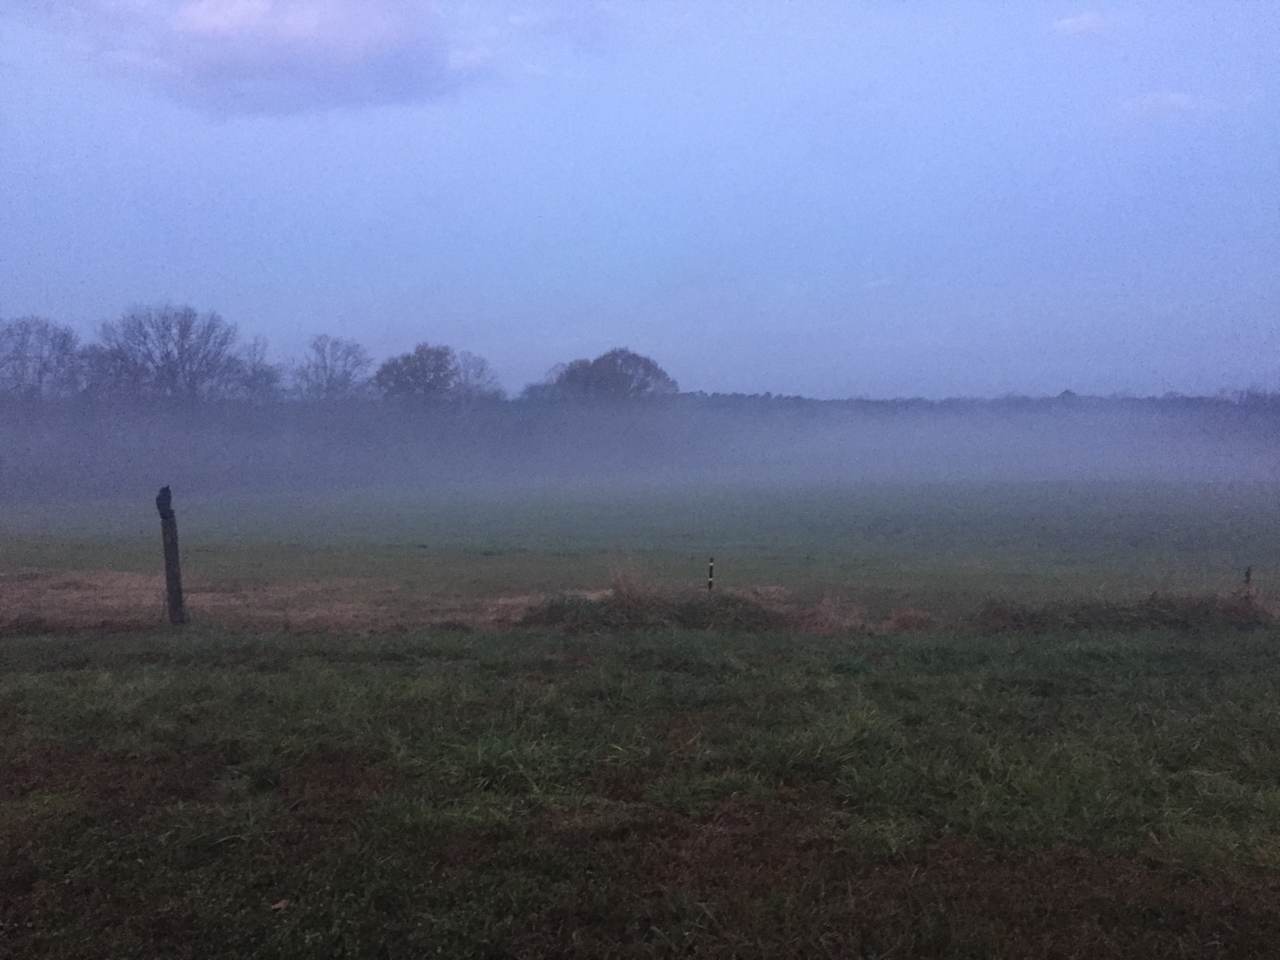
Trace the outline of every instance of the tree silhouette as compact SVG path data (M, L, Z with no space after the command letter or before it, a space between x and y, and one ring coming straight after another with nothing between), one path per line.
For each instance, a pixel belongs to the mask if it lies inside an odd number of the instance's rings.
M390 399L444 399L452 394L459 380L458 361L452 349L446 346L433 346L425 342L417 345L412 352L390 358L380 366L374 378L374 384L383 396Z
M9 321L0 321L0 394L28 399L47 399L69 396L78 389L80 368L77 336L71 329L40 317L27 317Z
M355 341L320 334L311 340L305 357L293 370L293 380L296 391L303 399L331 401L349 398L360 392L365 385L372 362L365 348Z
M460 399L495 400L504 398L504 392L488 363L484 358L466 351L462 351L457 354L457 377L453 391Z
M238 328L215 313L200 314L189 306L136 307L117 320L102 324L99 345L86 353L91 386L103 392L194 401L232 396L243 386L247 368L258 358L242 356L237 348Z
M578 359L553 369L545 383L526 388L525 395L531 398L631 399L673 394L678 391L678 385L655 360L624 348L615 348L593 359Z

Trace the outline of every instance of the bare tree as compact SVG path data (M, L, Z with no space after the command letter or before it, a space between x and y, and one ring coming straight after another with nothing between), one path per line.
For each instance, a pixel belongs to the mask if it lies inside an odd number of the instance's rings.
M462 350L457 356L457 376L453 391L461 399L498 400L503 398L505 393L485 358Z
M280 399L283 395L282 385L284 374L283 366L270 361L267 356L266 340L258 336L246 347L240 351L237 358L238 364L229 393L232 397L264 403Z
M80 352L80 367L84 392L89 396L100 399L116 398L123 399L138 397L143 394L142 371L136 364L131 363L121 351L111 349L99 343L86 345Z
M93 368L91 380L106 392L194 401L235 395L242 387L247 358L237 349L238 329L215 313L198 314L191 306L139 307L101 326L100 348L91 352L88 359Z
M372 362L365 348L355 341L320 334L311 340L305 357L293 370L293 383L296 391L303 399L330 401L350 398L360 393L368 383L368 373Z
M47 399L69 396L78 390L80 375L78 336L69 328L38 317L27 317L8 321L0 321L0 394L28 399Z

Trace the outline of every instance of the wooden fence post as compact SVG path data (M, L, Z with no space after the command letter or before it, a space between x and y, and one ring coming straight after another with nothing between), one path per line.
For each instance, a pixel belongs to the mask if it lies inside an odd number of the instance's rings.
M156 505L161 519L164 556L168 616L171 624L180 625L186 622L181 576L176 516L172 508L172 495L169 486L163 486L156 497Z

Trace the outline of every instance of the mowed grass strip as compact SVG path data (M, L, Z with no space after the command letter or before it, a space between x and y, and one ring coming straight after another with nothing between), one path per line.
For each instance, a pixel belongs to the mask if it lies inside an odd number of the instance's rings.
M537 631L385 637L223 635L198 628L177 633L8 637L0 645L0 954L15 957L828 956L1271 957L1280 936L1280 637L1275 630L1078 631L826 639L688 631L575 637Z

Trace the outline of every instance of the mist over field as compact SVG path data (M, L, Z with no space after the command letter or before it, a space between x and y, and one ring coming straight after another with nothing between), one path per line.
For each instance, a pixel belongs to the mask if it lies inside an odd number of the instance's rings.
M1230 0L0 0L0 960L142 957L808 960L812 957L1144 960L1277 958L1280 910L1280 1Z
M467 531L488 542L510 546L556 500L565 517L528 541L548 550L589 543L666 548L652 528L657 516L677 541L697 529L701 548L746 537L759 543L795 538L768 519L792 515L797 528L830 537L830 516L848 513L848 499L879 488L900 512L916 497L916 545L923 550L982 539L989 515L1017 486L1041 487L1034 500L992 522L1010 532L1026 529L1025 518L1089 507L1068 485L1124 484L1128 491L1205 484L1221 487L1276 481L1280 400L1263 391L1202 397L1007 397L996 399L823 401L793 396L685 392L657 359L623 348L560 363L514 398L507 396L484 357L426 341L377 363L356 339L317 335L304 356L285 363L270 360L264 341L216 314L163 304L133 308L84 341L68 326L41 318L0 319L0 501L8 507L0 525L15 533L43 536L54 530L140 535L152 491L170 485L183 506L202 500L203 531L211 536L305 534L309 544L357 527L384 543L404 541L429 514L433 544L443 535L465 549ZM965 530L937 539L928 527L941 521L937 495L918 488L986 484L1006 490L973 502ZM1178 527L1181 499L1145 512L1150 529ZM887 506L865 503L854 512L874 514ZM293 524L268 522L283 512ZM616 516L600 525L601 508Z
M649 487L670 489L852 487L868 482L901 483L1063 481L1138 481L1152 484L1280 481L1280 408L1274 401L1049 399L943 403L837 402L683 395L629 403L577 404L500 401L428 405L365 402L337 405L223 403L187 410L89 404L11 404L0 407L0 500L13 503L79 498L143 497L162 483L187 496L229 492L300 497L327 490L396 489L410 498L461 490L511 496L548 487L598 495Z

